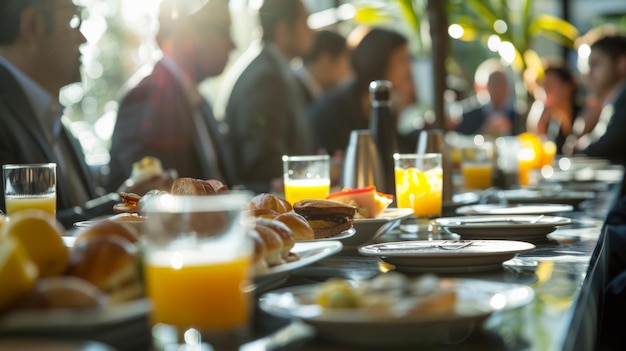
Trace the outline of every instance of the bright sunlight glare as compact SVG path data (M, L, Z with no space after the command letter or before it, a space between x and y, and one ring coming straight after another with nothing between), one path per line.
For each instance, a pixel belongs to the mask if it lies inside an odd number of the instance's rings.
M464 35L464 31L463 27L458 24L453 24L449 26L448 31L449 36L454 39L459 39Z

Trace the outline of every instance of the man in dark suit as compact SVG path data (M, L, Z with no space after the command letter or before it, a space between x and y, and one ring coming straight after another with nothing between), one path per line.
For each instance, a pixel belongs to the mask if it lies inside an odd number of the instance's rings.
M499 136L517 134L519 131L517 114L514 108L510 94L509 80L504 67L500 64L498 60L491 59L482 63L476 70L474 82L474 86L477 96L464 103L464 110L460 124L456 128L457 131L465 135L483 134Z
M626 134L626 36L615 35L602 38L592 44L589 59L589 68L588 81L591 89L599 96L605 96L605 102L598 122L590 134L594 140L582 151L589 156L607 158L614 162L626 165L626 142L623 138Z
M346 39L341 34L328 30L322 30L315 33L311 51L302 57L302 66L296 68L294 72L301 89L307 106L310 106L321 98L328 92L334 89L349 76L351 71L349 57L349 52Z
M307 53L310 49L312 33L307 24L308 13L301 0L265 0L258 11L263 34L262 43L254 43L234 65L225 80L216 108L216 113L223 115L229 127L230 139L236 163L236 174L241 181L252 190L262 192L270 190L270 183L279 182L282 175L282 155L310 154L315 152L312 134L307 128L304 101L289 65L291 59Z
M0 164L57 163L57 217L66 226L71 226L73 222L112 212L112 205L118 201L113 195L95 199L94 188L79 144L61 122L63 108L58 100L59 90L64 86L81 80L79 47L87 41L80 31L81 11L69 0L5 0L0 2ZM0 185L0 209L5 210L4 185Z
M198 91L197 85L208 77L219 75L223 70L230 52L234 47L230 34L231 19L227 0L210 0L205 4L190 8L189 2L177 0L164 0L160 10L160 28L157 40L163 52L163 58L157 62L151 73L125 95L120 104L116 124L112 138L110 169L108 189L116 189L131 173L132 164L146 156L158 157L165 168L175 169L181 177L189 177L205 179L217 179L231 186L235 183L229 163L232 162L211 108Z

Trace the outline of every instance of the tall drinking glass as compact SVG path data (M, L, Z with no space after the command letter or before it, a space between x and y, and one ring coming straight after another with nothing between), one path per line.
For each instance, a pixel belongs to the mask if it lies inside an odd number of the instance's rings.
M494 152L493 143L486 142L480 145L475 145L468 147L462 149L462 154L461 169L464 181L464 187L471 190L482 189L486 189L492 186L493 171L494 165Z
M47 163L45 164L3 164L5 205L7 213L9 216L19 211L33 208L42 210L56 216L56 163Z
M202 196L181 196L163 195L152 198L145 204L144 211L146 216L145 271L147 294L153 305L151 317L153 341L157 350L179 349L183 346L199 350L209 349L224 350L236 349L246 338L252 307L251 292L251 264L252 246L243 223L242 210L251 197L246 193L230 193L225 195Z
M330 159L328 155L313 155L309 156L282 156L283 166L285 196L286 200L292 204L301 200L310 199L324 199L330 194Z
M402 228L409 232L416 232L420 224L428 223L428 218L438 217L441 215L442 207L442 190L443 184L442 155L439 153L428 153L426 154L394 154L396 185L396 192L397 206L400 208L409 208L413 209L413 214L418 220L418 226L403 226Z

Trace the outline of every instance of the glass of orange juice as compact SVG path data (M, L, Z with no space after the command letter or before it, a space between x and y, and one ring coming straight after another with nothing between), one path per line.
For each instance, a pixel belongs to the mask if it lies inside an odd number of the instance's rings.
M494 164L494 154L493 143L485 142L480 145L476 145L462 149L462 153L461 170L464 181L464 187L467 189L487 189L492 185L492 181Z
M292 204L301 200L310 199L324 199L330 194L330 157L326 155L290 156L282 156L283 164L284 184L286 200Z
M252 245L244 227L243 209L249 201L250 195L246 193L230 193L222 195L202 196L184 196L160 195L149 199L143 209L147 219L145 225L145 252L144 268L147 294L152 304L151 323L155 350L176 349L185 346L195 347L199 350L210 349L236 349L247 337L252 309L251 290L251 265Z
M21 210L34 208L43 210L55 216L56 214L56 163L46 163L44 164L3 164L5 206L7 214L9 216Z
M413 212L416 217L436 217L441 215L442 207L442 179L443 175L442 166L442 157L440 153L428 153L426 154L394 154L395 167L396 189L397 206L400 208L412 208Z

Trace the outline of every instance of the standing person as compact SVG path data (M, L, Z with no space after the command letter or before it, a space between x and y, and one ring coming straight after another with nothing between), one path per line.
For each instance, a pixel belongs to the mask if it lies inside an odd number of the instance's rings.
M316 101L335 88L350 75L350 70L349 54L346 39L341 35L335 32L327 30L323 30L315 33L311 51L302 58L303 64L294 71L299 83L307 106L311 106Z
M307 124L305 114L305 104L289 64L290 60L308 53L311 47L312 33L307 24L308 13L301 0L265 0L258 11L262 32L262 43L253 43L229 72L225 79L222 94L217 100L221 104L223 116L228 125L237 175L244 185L257 192L269 191L271 183L279 183L282 176L282 154L298 155L315 153L315 149Z
M206 179L217 179L232 186L235 182L231 164L232 160L211 108L196 87L206 78L218 75L223 71L229 55L234 46L230 33L231 18L227 0L210 0L199 9L186 7L187 2L176 0L166 0L161 4L159 20L160 24L157 40L164 57L157 62L151 73L125 95L121 101L112 140L110 168L109 189L116 189L131 173L132 164L146 156L153 156L161 160L164 168L177 170L179 176Z
M70 0L2 0L0 4L0 127L0 164L57 163L57 217L64 226L71 227L74 222L112 213L112 207L119 200L112 194L97 199L94 186L80 146L69 130L62 123L63 108L58 99L60 89L66 85L81 81L79 47L87 41L80 30L82 10ZM5 211L4 190L0 184L0 209Z
M371 106L369 90L369 84L376 80L389 80L392 84L392 100L395 118L398 118L401 111L415 101L415 89L412 77L411 58L407 38L395 31L379 28L367 28L359 27L355 33L364 35L350 54L351 63L354 73L354 80L337 91L332 93L311 107L309 115L312 128L319 146L325 149L329 154L340 156L348 144L351 131L357 129L368 129L370 122L370 112ZM408 150L402 147L406 144L402 140L398 140L398 146L403 151L415 151L416 139L410 139Z
M604 105L597 124L590 133L592 137L597 136L597 140L590 143L582 152L589 156L606 158L618 163L626 164L626 150L623 137L626 133L626 36L618 35L602 37L591 45L591 52L589 58L589 66L588 83L591 89L598 96L605 96Z
M478 134L499 135L508 135L517 134L518 131L516 127L519 118L513 106L510 91L510 82L505 67L500 63L498 59L489 59L479 65L475 73L474 86L476 93L476 99L470 103L467 109L463 113L461 123L455 128L458 132L468 135Z

